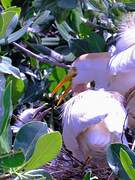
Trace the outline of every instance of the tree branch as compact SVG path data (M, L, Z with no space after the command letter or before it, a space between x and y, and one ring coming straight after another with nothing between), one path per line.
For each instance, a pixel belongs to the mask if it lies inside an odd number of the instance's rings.
M42 63L47 63L57 66L62 67L68 69L70 68L70 65L67 65L63 63L59 63L57 60L52 57L47 56L43 55L39 55L35 53L34 53L31 51L27 49L19 44L15 42L11 43L22 51L28 56L30 56L35 58Z

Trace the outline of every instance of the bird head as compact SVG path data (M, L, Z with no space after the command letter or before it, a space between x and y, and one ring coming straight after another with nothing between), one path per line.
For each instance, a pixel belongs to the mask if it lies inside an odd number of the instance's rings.
M110 58L110 53L106 52L101 52L103 53L90 53L82 55L75 60L72 65L67 75L56 87L53 91L52 93L52 97L67 81L70 81L70 85L65 91L63 95L61 96L59 101L58 104L60 104L60 103L71 89L71 85L72 85L72 89L75 95L88 89L90 87L86 86L93 81L96 82L98 88L101 87L103 88L104 87L103 82L105 83L104 76L105 78L106 69L108 62Z
M43 103L43 105L37 108L30 108L25 110L18 116L18 120L16 121L15 126L20 127L21 127L26 123L32 121L34 119L36 119L37 115L45 109L45 105Z

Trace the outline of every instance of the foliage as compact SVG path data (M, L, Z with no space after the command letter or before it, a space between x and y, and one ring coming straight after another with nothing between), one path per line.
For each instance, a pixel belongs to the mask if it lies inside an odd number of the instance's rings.
M56 98L50 98L50 95L53 89L56 85L63 77L67 72L68 66L73 62L75 58L82 54L90 52L100 52L107 51L115 42L115 33L117 33L118 22L122 15L124 13L135 10L135 2L130 0L109 1L105 0L101 1L97 0L36 0L26 1L8 0L1 0L0 15L0 102L0 166L1 174L4 172L11 172L14 177L18 175L22 177L32 177L39 178L44 176L51 180L51 177L41 169L33 170L34 169L53 159L57 155L60 150L61 144L61 137L59 132L48 133L48 128L47 124L57 130L59 130L60 124L57 115L59 112L59 108L51 109L49 118L47 115L43 120L46 122L34 122L24 125L17 134L12 134L11 129L11 124L13 124L13 117L32 104L33 106L40 105L39 101L46 104L47 108L54 106ZM120 152L120 158L122 171L128 178L129 172L128 167L133 164L129 156L125 153L126 149ZM42 146L44 151L42 153L39 146ZM126 164L123 161L126 157L128 164ZM44 152L47 156L42 157ZM37 161L38 154L40 154L39 158ZM65 86L59 93L65 89ZM19 180L19 177L14 178ZM15 139L13 143L11 142ZM119 152L118 148L117 153Z
M109 148L108 149L107 157L109 166L110 166L114 173L119 176L120 179L131 179L133 180L135 176L135 155L133 151L132 151L126 146L122 144L111 144Z
M11 129L9 120L11 115L12 108L11 94L12 86L11 82L9 82L6 87L3 94L2 118L0 120L1 124L0 141L0 172L1 174L10 172L10 176L16 176L28 178L30 176L34 178L35 177L45 177L51 180L51 176L47 173L45 173L42 169L37 170L32 170L38 168L42 166L46 163L50 161L55 158L60 151L62 145L62 141L61 134L58 132L52 132L48 133L48 128L46 123L42 122L34 121L27 124L22 127L16 135L14 142L14 144L11 143L12 139ZM34 171L30 171L29 173L29 169Z

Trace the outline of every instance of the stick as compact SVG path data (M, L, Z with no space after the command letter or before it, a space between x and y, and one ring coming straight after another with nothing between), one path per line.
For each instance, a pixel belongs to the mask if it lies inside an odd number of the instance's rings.
M42 63L46 63L44 62L54 65L68 69L70 68L70 65L67 65L63 63L58 63L60 62L56 61L57 60L53 58L48 56L43 55L39 55L35 53L34 53L31 51L27 49L19 44L15 42L12 43L12 44L21 50L26 54L29 56L33 57L40 61Z

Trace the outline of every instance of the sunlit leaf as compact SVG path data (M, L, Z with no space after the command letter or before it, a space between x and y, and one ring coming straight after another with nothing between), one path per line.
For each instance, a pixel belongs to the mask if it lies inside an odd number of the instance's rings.
M5 10L5 12L10 11L11 12L15 12L18 16L19 17L21 12L21 8L20 7L13 6L9 7L9 8Z
M25 170L35 169L36 168L40 167L46 163L52 160L57 156L61 149L62 145L62 138L60 133L58 132L54 132L50 133L43 135L39 138L35 147L35 149L32 156L25 166Z
M0 39L5 38L7 38L8 35L12 33L16 26L18 22L18 15L14 12L10 11L6 11L8 12L1 13L0 16L0 26L1 24L0 31Z
M2 5L5 9L11 6L11 0L1 0Z
M120 151L120 159L123 167L126 172L131 180L134 180L135 176L135 168L133 168L133 162L129 155L128 154L125 150L121 148ZM134 156L134 163L135 161L135 154Z
M123 178L123 177L127 180L129 180L130 179L126 172L123 168L123 166L121 162L120 153L121 149L126 150L124 151L128 152L129 157L134 160L135 156L133 152L126 146L122 144L111 144L108 149L107 154L107 160L109 165L113 172L121 178ZM133 165L135 168L135 161L133 160Z

